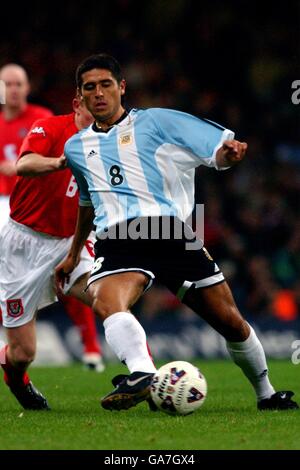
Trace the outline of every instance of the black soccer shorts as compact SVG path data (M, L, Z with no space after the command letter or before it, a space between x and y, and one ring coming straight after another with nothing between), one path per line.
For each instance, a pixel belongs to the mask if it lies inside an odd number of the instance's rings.
M215 285L224 281L224 275L207 251L195 238L191 240L184 237L177 239L171 236L171 239L115 239L107 238L103 240L97 240L95 247L95 262L88 282L88 286L97 280L110 275L126 272L140 272L148 276L149 282L145 290L149 289L155 279L157 283L165 285L181 300L190 287L199 288ZM199 249L189 249L195 246Z

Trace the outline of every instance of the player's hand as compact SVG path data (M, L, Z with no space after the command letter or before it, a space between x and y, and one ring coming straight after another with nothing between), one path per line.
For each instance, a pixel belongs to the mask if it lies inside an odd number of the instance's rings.
M56 159L57 165L57 170L62 170L66 168L67 166L67 160L65 156L63 155L60 156L60 157Z
M63 289L65 285L65 283L68 283L70 279L70 275L77 265L79 261L79 260L75 259L69 255L67 255L67 257L57 265L55 269L54 278L55 290L57 295L60 296L63 294Z
M231 166L239 162L244 158L248 145L244 142L240 142L236 140L227 140L223 142L222 148L218 149L216 159L217 157L217 162L219 167Z

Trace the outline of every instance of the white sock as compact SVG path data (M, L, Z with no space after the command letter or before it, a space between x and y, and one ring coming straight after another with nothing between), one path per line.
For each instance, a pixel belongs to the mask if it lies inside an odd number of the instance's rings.
M228 351L233 360L242 370L255 389L258 401L269 397L276 392L275 391L270 382L268 376L268 369L265 354L263 348L252 327L250 325L250 335L244 342L228 342L226 343Z
M111 315L103 321L105 332L106 341L118 357L120 361L125 361L130 373L138 371L145 372L149 372L154 373L156 369L148 352L145 331L133 314L126 312L118 312Z

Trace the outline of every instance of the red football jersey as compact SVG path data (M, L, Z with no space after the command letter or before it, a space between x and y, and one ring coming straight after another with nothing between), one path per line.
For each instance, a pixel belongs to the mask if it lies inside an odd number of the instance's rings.
M5 161L16 162L22 142L34 122L38 119L47 117L53 114L49 109L36 105L28 104L23 112L16 118L9 121L5 121L3 113L0 113L0 162ZM0 173L0 195L9 195L12 190L17 176L7 176Z
M10 217L17 222L25 225L36 231L49 234L58 237L69 237L74 234L78 207L78 193L76 181L69 169L63 170L36 177L26 177L18 176L16 184L11 195L10 202L11 211ZM20 158L26 153L36 153L48 157L60 157L63 153L65 142L78 131L74 120L75 116L73 113L68 115L55 116L35 122L27 136L24 140L20 150Z

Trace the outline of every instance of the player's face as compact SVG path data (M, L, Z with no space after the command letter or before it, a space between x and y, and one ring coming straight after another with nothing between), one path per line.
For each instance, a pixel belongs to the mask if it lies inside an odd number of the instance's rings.
M82 74L82 80L81 93L87 108L99 123L109 125L111 124L121 117L124 110L121 104L121 97L125 92L125 82L123 79L119 84L108 69L93 69Z
M6 105L13 108L20 108L26 103L29 90L29 84L27 78L25 74L21 69L12 67L6 67L1 74L0 78L5 82L6 88Z

